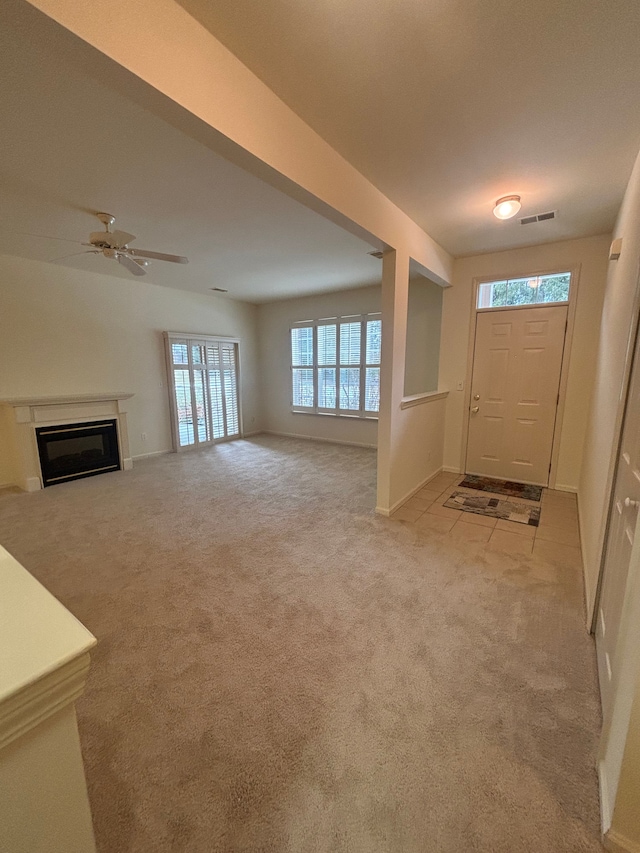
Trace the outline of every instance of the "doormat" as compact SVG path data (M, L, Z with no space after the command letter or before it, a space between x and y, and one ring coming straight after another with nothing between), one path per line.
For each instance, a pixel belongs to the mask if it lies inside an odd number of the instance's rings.
M510 481L504 481L487 477L475 475L466 475L464 479L459 486L482 491L486 491L513 497L519 497L526 500L540 501L543 487Z
M443 505L447 507L499 519L526 524L535 527L539 526L540 508L510 501L504 501L496 498L470 495L462 492L454 491Z

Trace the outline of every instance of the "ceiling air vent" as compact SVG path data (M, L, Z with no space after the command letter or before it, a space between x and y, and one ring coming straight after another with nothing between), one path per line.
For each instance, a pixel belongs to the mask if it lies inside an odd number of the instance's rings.
M531 224L537 222L541 222L555 219L557 215L557 211L552 211L534 215L525 217L520 219L520 225L526 225Z

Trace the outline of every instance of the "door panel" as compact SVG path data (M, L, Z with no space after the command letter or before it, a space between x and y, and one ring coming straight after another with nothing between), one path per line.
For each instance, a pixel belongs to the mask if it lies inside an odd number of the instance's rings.
M547 485L550 464L567 317L567 306L544 307L478 312L477 317L466 471L470 473L543 485Z
M634 538L640 498L640 355L637 345L631 374L613 492L613 502L610 516L596 631L596 641L600 687L604 715L608 712L612 695L612 683L616 670L616 649L629 569L629 565Z

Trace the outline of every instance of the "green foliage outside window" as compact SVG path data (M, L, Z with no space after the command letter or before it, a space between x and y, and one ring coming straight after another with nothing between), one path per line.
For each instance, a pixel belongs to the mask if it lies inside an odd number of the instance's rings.
M500 307L533 304L561 302L567 302L569 297L570 273L556 274L485 283L480 286L479 293L478 307Z

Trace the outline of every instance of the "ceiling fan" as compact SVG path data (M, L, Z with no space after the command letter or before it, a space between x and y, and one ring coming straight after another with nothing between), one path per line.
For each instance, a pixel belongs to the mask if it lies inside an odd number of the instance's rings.
M136 239L135 235L119 230L110 230L115 223L115 217L107 213L100 212L95 215L104 226L106 230L93 232L89 236L89 242L83 242L79 245L91 247L82 252L56 259L61 260L87 253L101 254L118 262L134 275L139 276L145 275L145 269L149 264L150 259L182 264L188 263L188 258L181 256L139 249L130 248L128 244Z

